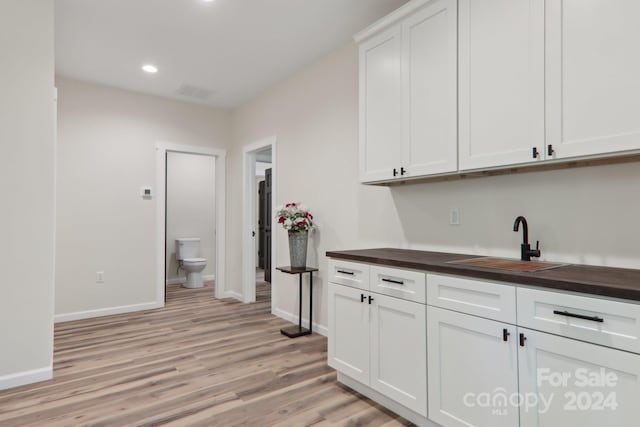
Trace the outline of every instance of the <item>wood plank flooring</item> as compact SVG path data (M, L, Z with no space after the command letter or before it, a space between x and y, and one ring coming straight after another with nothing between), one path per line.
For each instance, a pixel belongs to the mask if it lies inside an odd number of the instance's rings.
M336 382L336 374L326 363L326 339L318 334L292 339L280 334L279 329L290 324L270 314L270 288L264 282L258 287L256 304L213 299L211 286L194 290L173 286L169 287L167 305L163 309L57 324L55 329L54 380L0 392L0 426L101 426L299 426L322 425L351 426L391 426L410 425L407 421Z

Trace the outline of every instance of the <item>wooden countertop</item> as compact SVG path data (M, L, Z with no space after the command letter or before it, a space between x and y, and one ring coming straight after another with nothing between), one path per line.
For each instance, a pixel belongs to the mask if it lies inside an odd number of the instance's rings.
M571 264L551 269L532 272L511 271L450 263L448 262L480 257L480 255L471 255L389 248L340 251L327 251L326 256L331 258L397 267L414 269L437 273L441 273L534 286L545 288L564 290L596 295L640 301L640 270Z

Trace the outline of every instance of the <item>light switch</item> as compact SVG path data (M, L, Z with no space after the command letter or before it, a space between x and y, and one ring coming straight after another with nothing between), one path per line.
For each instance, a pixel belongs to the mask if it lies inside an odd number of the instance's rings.
M141 194L140 194L143 199L151 199L152 197L152 188L150 187L142 187L141 190Z

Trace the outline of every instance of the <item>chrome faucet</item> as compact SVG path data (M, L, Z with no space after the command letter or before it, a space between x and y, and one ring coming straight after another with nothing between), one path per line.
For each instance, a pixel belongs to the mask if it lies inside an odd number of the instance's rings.
M520 223L522 223L523 229L523 242L521 246L521 261L530 261L532 257L540 257L541 253L539 249L539 241L536 242L536 249L531 249L530 245L528 241L528 225L525 216L518 216L515 220L513 228L513 232L518 232Z

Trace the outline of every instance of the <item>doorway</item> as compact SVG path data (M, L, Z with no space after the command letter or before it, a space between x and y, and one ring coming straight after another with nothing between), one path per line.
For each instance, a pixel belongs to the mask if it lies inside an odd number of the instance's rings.
M244 173L243 186L244 200L243 209L244 213L243 240L243 301L249 303L258 301L265 302L271 300L271 285L274 269L273 257L275 245L275 237L272 231L272 220L274 216L274 210L272 201L275 197L275 136L254 143L244 148Z
M166 296L167 276L167 259L166 255L169 249L167 242L167 166L168 156L174 153L208 156L214 159L214 186L215 197L214 206L215 218L211 218L211 222L215 223L214 248L213 259L206 261L212 263L212 269L215 273L215 284L211 288L210 294L217 298L236 297L231 293L226 291L225 284L225 199L226 151L224 150L203 147L189 146L159 142L156 146L156 224L157 228L156 235L156 298L159 306L164 306Z
M190 289L202 287L201 291L205 292L213 287L215 275L215 157L206 155L174 152L170 151L167 155L166 166L166 234L166 262L166 300L172 295L188 293ZM177 239L188 239L182 241L184 247L189 246L193 252L188 257L201 259L194 272L189 273L186 269L193 270L193 266L186 267L178 258ZM182 292L175 290L179 286L191 288ZM192 283L187 283L187 276Z
M272 210L272 178L271 159L264 161L258 161L256 164L256 176L258 180L258 190L257 237L257 256L258 263L257 268L263 272L263 280L269 283L271 282L271 266L272 256L271 251L272 229L272 220L269 214Z

